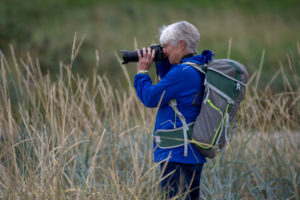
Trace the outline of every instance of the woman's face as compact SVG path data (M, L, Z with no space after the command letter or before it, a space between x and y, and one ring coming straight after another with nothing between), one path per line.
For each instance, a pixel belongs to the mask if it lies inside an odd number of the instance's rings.
M176 46L175 46L169 42L165 43L167 44L163 44L163 52L167 57L168 55L168 57L170 64L176 64L180 62L182 55L181 56L182 52L180 46L179 48L179 44L178 42Z

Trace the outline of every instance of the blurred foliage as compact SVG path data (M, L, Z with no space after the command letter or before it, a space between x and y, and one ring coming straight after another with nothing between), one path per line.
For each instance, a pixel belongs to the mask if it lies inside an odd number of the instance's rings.
M299 14L300 1L294 0L242 0L238 1L230 0L225 1L217 0L189 0L185 1L177 0L163 0L142 1L134 0L129 1L107 0L1 0L0 5L0 49L5 53L9 52L9 44L12 44L18 55L24 57L29 52L40 61L43 73L50 72L54 78L59 68L59 62L69 63L74 35L76 31L79 38L86 36L76 61L73 66L73 72L88 76L95 71L99 73L108 73L110 77L116 77L121 74L119 65L114 53L122 49L134 50L134 40L136 39L139 48L154 43L158 42L159 33L158 29L162 26L181 20L188 20L199 28L201 35L199 50L212 49L216 54L216 58L222 58L227 56L229 40L232 39L231 57L245 64L251 73L257 71L262 51L266 48L263 77L270 78L278 70L279 61L286 60L286 52L295 50L300 33ZM100 56L100 67L96 70L96 49ZM128 69L132 75L135 71L134 64L129 64Z

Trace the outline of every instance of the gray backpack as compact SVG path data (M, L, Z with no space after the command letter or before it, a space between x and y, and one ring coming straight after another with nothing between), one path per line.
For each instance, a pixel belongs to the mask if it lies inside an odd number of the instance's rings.
M235 116L238 110L239 106L245 95L248 73L245 67L238 62L230 59L215 59L207 65L199 65L192 62L187 62L183 63L191 66L195 68L199 71L206 74L206 77L204 82L205 92L203 102L201 106L201 110L195 121L192 134L192 141L198 148L203 155L209 158L214 158L219 151L225 146L226 142L231 134L233 124Z

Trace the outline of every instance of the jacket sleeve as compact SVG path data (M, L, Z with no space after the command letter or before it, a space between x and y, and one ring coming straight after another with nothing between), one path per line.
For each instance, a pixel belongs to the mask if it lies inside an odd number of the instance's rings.
M159 80L160 80L165 77L165 76L168 72L170 69L170 64L168 58L167 58L162 61L155 62L156 70L157 70L157 74L159 78Z
M178 93L184 89L184 76L182 70L179 68L173 67L165 76L160 82L152 86L152 82L150 76L146 74L139 74L135 75L134 82L134 86L136 90L137 94L137 95L142 102L146 107L157 107L161 97L164 91L165 91L161 104L162 105L164 105L168 103L171 99L175 98Z

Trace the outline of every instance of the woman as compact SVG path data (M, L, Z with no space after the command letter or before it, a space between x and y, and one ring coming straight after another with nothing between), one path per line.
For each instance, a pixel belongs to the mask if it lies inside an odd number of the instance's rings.
M162 189L169 198L174 196L187 194L187 199L198 199L200 196L200 179L203 166L206 161L205 157L199 152L194 144L190 143L184 143L184 124L189 124L194 122L200 110L204 90L203 83L205 76L184 62L193 62L199 64L203 64L207 63L211 60L212 52L207 50L200 54L196 55L196 49L201 36L195 26L185 21L180 21L163 28L160 37L160 42L163 48L163 52L168 59L156 64L158 72L161 79L158 83L153 85L150 77L148 71L153 61L155 54L154 50L143 48L142 56L138 50L139 61L137 65L137 73L134 80L134 86L138 96L145 106L150 107L155 107L160 106L156 117L154 132L154 140L153 145L155 162L160 162L161 169L163 177L161 183ZM163 135L165 129L169 133L177 129L182 130L182 139L179 144L173 145L168 145ZM167 144L167 146L163 146L160 144ZM186 123L182 122L184 118Z

